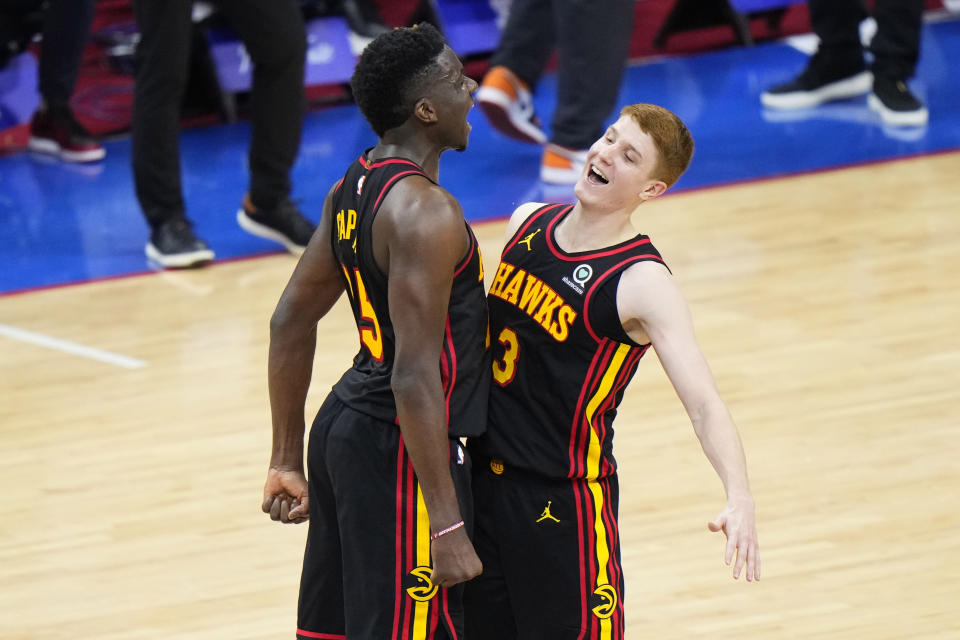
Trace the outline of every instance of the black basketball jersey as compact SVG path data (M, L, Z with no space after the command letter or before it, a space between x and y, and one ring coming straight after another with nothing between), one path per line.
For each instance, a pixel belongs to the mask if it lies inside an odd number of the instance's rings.
M332 243L334 253L341 266L349 299L360 337L360 348L350 368L335 385L333 391L349 407L380 419L397 422L397 410L390 383L395 354L395 334L391 323L386 276L376 264L373 253L372 227L379 208L390 189L401 180L410 176L429 178L418 165L408 159L396 158L368 161L362 155L348 170L335 189L332 201ZM484 292L482 263L478 243L468 224L464 221L471 248L455 269L439 366L443 385L448 429L451 436L472 436L485 430L490 359L487 344L487 306ZM424 210L421 215L429 216L431 212Z
M617 466L612 451L614 417L625 389L649 345L634 344L623 330L616 307L616 288L623 270L640 261L664 261L647 236L640 235L619 244L596 251L566 253L558 246L554 236L556 227L573 206L554 204L541 207L528 218L504 248L488 297L495 383L491 386L487 435L472 441L470 450L546 476L595 479L613 474Z

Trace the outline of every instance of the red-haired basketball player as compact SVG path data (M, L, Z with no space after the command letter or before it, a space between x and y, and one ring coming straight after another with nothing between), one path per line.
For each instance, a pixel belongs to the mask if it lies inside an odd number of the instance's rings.
M475 544L484 566L483 574L466 585L467 636L469 640L598 640L624 637L623 583L617 519L618 483L612 448L613 422L619 402L644 353L652 345L688 413L705 452L726 488L728 502L709 527L727 534L726 562L736 559L733 576L760 579L754 504L739 436L696 341L688 308L657 249L630 224L636 206L663 194L688 167L694 145L687 127L672 113L656 105L638 104L623 108L620 117L591 148L575 190L578 199L575 205L521 205L509 220L506 246L488 295L495 384L491 387L487 433L467 444L474 459Z

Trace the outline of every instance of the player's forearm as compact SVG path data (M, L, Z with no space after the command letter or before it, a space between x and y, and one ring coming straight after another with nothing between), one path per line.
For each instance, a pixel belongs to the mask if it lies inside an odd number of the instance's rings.
M722 482L729 500L752 500L748 477L744 451L735 425L725 405L719 400L706 405L692 416L693 427L700 441L703 450Z
M304 419L304 408L311 377L316 341L316 325L309 331L296 332L284 327L272 324L268 364L268 378L273 434L271 466L294 469L302 469L305 424Z
M445 408L439 375L407 373L394 369L392 384L397 406L400 427L406 449L417 475L431 523L431 530L436 530L459 521L461 517L458 501L450 471L450 445L446 422Z

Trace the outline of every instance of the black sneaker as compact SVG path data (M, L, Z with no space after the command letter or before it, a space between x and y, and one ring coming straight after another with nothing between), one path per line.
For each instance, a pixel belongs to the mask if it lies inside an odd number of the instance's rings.
M303 215L294 202L287 198L283 198L273 210L259 210L255 213L247 211L245 207L241 207L237 213L237 221L241 228L254 235L280 243L290 252L296 255L302 254L314 232L316 226Z
M879 114L884 123L894 126L925 126L928 121L928 111L924 104L911 93L904 80L884 75L877 75L874 79L872 92L868 97L868 104L871 109Z
M761 100L763 106L773 109L801 109L813 107L828 101L850 98L867 93L871 89L872 77L870 72L865 70L863 60L842 62L835 56L828 56L819 50L810 60L804 71L792 81L774 87L762 93Z
M162 224L151 233L150 241L145 248L146 257L164 268L188 268L200 266L213 260L215 254L205 243L194 234L190 223L183 218L176 218Z

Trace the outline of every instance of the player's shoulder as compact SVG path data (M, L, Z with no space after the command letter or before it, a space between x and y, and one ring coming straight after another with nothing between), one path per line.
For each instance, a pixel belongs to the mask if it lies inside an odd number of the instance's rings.
M425 177L414 175L406 178L394 186L385 198L377 215L379 219L386 221L398 237L427 236L438 237L443 236L454 237L463 233L465 222L460 204L447 190Z
M382 206L389 210L392 215L400 217L420 217L424 210L430 211L435 217L462 217L462 210L459 203L450 192L427 177L422 175L411 175L396 184L386 197Z
M637 286L642 287L650 281L671 280L671 272L661 260L638 260L624 269L620 279L621 285L630 287Z
M622 320L639 319L648 317L650 313L665 302L675 298L678 291L677 286L670 272L664 264L655 260L641 260L626 267L619 278L616 295L617 305Z
M512 236L532 214L546 205L546 203L536 202L527 202L520 205L514 210L509 219L506 232L508 238Z

